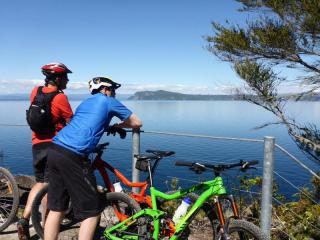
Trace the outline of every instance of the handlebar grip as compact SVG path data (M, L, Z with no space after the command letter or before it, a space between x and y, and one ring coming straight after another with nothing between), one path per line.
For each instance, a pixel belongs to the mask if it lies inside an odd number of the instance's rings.
M193 162L181 161L176 161L175 164L177 166L187 166L189 167L193 166L194 163Z
M260 162L258 160L254 160L252 161L248 161L248 165L256 165Z
M111 143L108 142L103 143L99 144L100 146L104 147L109 145Z

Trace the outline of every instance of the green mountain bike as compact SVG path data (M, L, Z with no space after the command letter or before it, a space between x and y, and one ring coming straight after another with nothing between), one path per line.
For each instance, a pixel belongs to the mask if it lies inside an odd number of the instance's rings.
M190 231L188 226L200 210L204 211L206 215L210 220L212 229L211 236L205 237L205 239L224 240L242 239L249 240L264 240L268 239L257 226L245 220L241 219L234 197L227 194L220 173L228 169L239 167L243 172L259 162L257 161L240 161L239 163L214 165L205 163L177 161L175 166L186 166L191 170L199 174L209 170L213 172L215 176L213 180L207 181L193 186L187 189L180 190L171 194L164 193L158 190L153 186L152 177L152 163L155 159L151 156L141 156L137 156L137 161L136 168L149 173L151 187L150 190L152 201L152 209L146 209L142 210L120 223L104 231L104 238L115 240L127 239L134 240L149 240L168 239L172 240L181 239L188 239ZM164 235L167 224L169 214L158 209L159 199L167 201L184 198L195 192L202 193L195 200L186 213L175 226L175 231L169 236ZM225 200L229 201L231 205L233 216L225 218L222 203Z

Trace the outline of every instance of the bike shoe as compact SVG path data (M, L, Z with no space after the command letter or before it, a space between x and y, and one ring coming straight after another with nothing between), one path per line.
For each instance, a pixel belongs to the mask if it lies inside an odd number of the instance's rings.
M30 240L29 225L29 220L27 219L22 218L18 221L17 225L18 235L18 239L21 240Z

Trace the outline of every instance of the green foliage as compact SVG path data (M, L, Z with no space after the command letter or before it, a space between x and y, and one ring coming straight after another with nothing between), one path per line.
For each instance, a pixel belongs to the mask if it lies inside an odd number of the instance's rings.
M245 79L250 88L255 90L256 95L265 102L273 102L277 101L276 94L277 96L277 91L276 87L279 80L276 75L272 72L271 68L265 67L263 65L247 60L241 62L235 62L235 69L238 74L241 78Z
M170 183L171 190L177 190L178 188L179 183L179 179L177 178L172 178L172 179Z
M318 178L313 177L311 181L313 184L313 189L311 190L307 188L302 189L297 196L299 197L299 201L294 201L279 205L273 204L273 219L272 226L273 224L272 239L295 239L299 240L320 239L320 205L310 199L310 196L316 196L315 194L319 192L320 182ZM246 204L247 207L242 214L250 218L256 219L255 223L259 225L258 220L260 216L260 205L259 198L253 198L249 199L241 199L241 202ZM261 191L262 182L262 178L260 177L251 178L247 176L241 177L241 189L248 191ZM279 201L284 203L285 199L279 192L278 186L274 183L273 192L273 197Z
M313 186L313 192L314 198L318 201L320 201L320 179L316 178L317 177L312 177L311 182ZM318 176L320 176L320 173L318 173Z
M297 201L293 201L282 204L273 204L272 231L272 239L277 240L289 240L294 239L301 240L320 239L320 205L310 199L310 196L319 196L320 184L320 180L314 177L310 180L313 185L312 189L305 188L297 195L298 199ZM259 225L260 213L260 199L257 195L249 197L240 197L240 205L245 206L241 211L241 215L245 218ZM261 192L262 182L262 176L254 177L247 175L240 177L240 189L250 192ZM169 214L168 217L172 216L174 212L181 202L181 199L164 202L160 208ZM205 227L206 225L205 213L201 210L197 215L192 223L192 226L200 226ZM279 192L279 187L274 181L273 188L273 197L279 202L284 202L286 199ZM174 190L178 188L178 179L172 179ZM230 206L223 204L224 212L227 217Z
M274 239L278 239L284 234L280 231L284 231L291 236L298 240L311 239L320 239L320 205L313 203L307 199L303 198L296 202L292 202L279 206L277 206L274 210L277 216L274 221L274 225L277 225L277 230L273 233ZM310 192L307 193L310 194Z
M241 189L244 189L248 191L252 189L252 187L257 186L260 188L261 188L262 184L262 177L258 176L259 177L252 178L247 176L243 176L240 180L241 185L240 186Z
M302 75L297 76L296 82L308 86L298 94L291 95L298 101L305 95L313 93L320 88L320 0L236 0L244 6L240 11L258 13L259 17L249 19L245 27L227 22L224 24L213 22L214 35L205 37L208 43L207 49L220 59L231 63L237 74L247 83L247 88L239 91L244 99L262 107L276 115L281 123L287 127L289 134L299 147L313 159L320 161L320 134L315 124L303 125L286 115L285 106L285 99L280 98L277 91L279 85L291 81L275 72L276 67L287 67L291 69L298 69Z

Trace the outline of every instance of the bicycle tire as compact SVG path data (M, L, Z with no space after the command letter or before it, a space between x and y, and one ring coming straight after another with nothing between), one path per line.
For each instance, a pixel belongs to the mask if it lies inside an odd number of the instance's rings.
M269 239L257 226L252 223L245 220L232 220L229 225L227 231L231 240L241 239L241 240L245 239L252 240L269 240ZM240 238L235 238L237 237L233 235L235 233L241 233L237 236Z
M20 199L18 186L13 176L7 169L0 167L0 222L0 232L7 228L13 221L15 219L16 215L19 205L19 199Z
M42 239L44 238L44 229L42 225L42 216L40 212L39 211L43 197L47 194L48 190L48 185L45 185L37 194L32 204L32 210L31 217L33 226L38 236ZM73 218L72 210L70 209L68 209L68 213L66 218L65 216L66 221L65 222L67 223L61 225L60 229L63 229L64 227L72 225L75 221Z
M118 192L108 192L110 193L106 193L106 205L104 210L101 215L100 223L100 227L104 229L109 228L115 225L121 221L122 220L119 220L118 216L112 216L111 214L116 212L117 211L119 212L119 207L126 207L122 210L126 211L123 213L128 217L129 217L142 210L139 204L132 198L128 195L124 193ZM146 234L146 228L144 225L143 218L142 218L137 222L139 222L138 227L129 229L126 231L128 232L132 231L135 234L143 235ZM116 211L115 208L115 204L117 204L117 209ZM108 209L108 207L110 207L113 209ZM125 204L127 205L122 205Z
M47 193L48 189L48 185L45 185L36 195L32 204L32 209L31 216L32 224L38 236L42 239L44 238L44 231L43 227L41 223L42 222L42 218L41 214L39 214L40 205L43 198Z
M41 203L42 198L44 197L48 190L48 185L47 185L39 191L34 200L32 206L32 216L31 214L32 223L37 234L42 240L44 236L44 231L43 227L41 223L42 221L42 217L40 213L39 215L39 211ZM106 201L105 208L113 201L117 201L126 203L129 207L130 208L134 210L134 212L137 212L141 210L140 206L132 199L130 197L123 193L115 193L111 192L113 193L107 193L106 196ZM75 222L74 219L70 219L70 224ZM62 225L61 229L66 226ZM71 218L74 214L70 214ZM101 222L100 220L100 224L101 226ZM141 229L140 232L138 233L141 233Z

